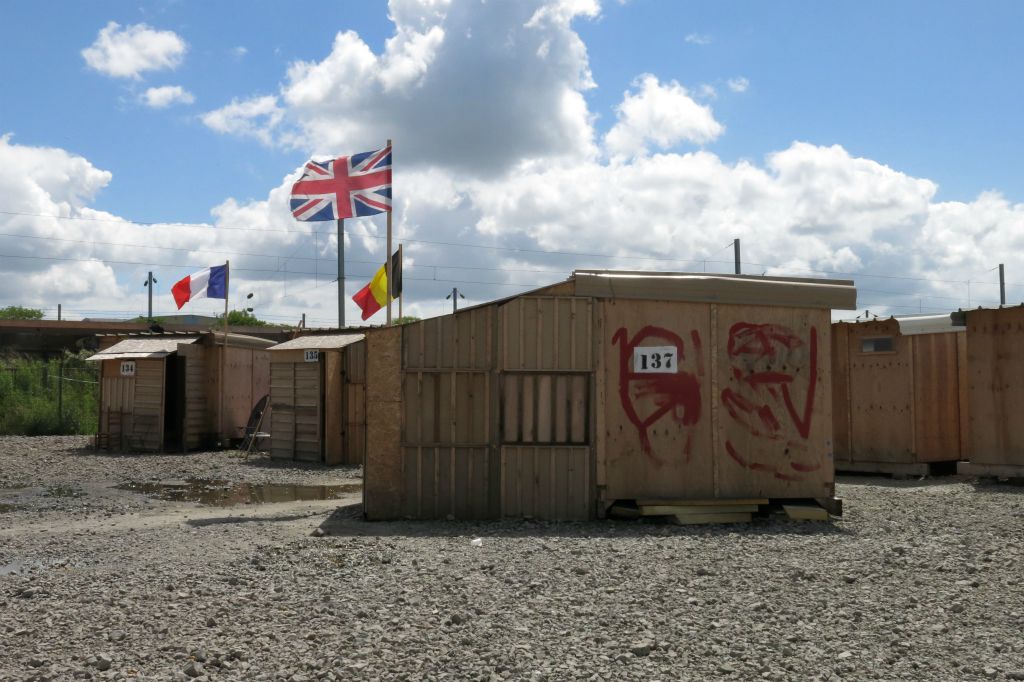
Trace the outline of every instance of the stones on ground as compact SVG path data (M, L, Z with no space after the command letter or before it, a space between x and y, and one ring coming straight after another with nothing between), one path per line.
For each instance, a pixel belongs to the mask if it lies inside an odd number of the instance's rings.
M197 661L190 661L184 668L182 672L190 678L196 678L205 674L204 668L201 662Z

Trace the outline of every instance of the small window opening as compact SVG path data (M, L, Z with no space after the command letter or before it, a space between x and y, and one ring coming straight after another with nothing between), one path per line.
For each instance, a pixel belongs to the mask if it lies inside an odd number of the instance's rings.
M862 340L861 353L893 352L894 348L893 337L878 337L874 338L867 338Z

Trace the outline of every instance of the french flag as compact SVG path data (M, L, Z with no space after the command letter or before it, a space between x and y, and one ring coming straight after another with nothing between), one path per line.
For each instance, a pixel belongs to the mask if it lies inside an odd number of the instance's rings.
M228 265L226 264L204 269L185 277L173 285L171 291L179 311L183 305L190 300L203 297L223 299L227 298Z

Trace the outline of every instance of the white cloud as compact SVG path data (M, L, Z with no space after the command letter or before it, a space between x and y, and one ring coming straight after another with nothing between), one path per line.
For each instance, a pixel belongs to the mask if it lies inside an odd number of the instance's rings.
M244 46L237 46L230 49L230 53L234 58L240 59L246 56L249 50Z
M739 93L745 92L749 86L749 80L744 77L738 77L727 80L727 85L731 91Z
M245 100L234 100L229 104L219 109L204 113L200 118L205 125L219 133L253 137L268 145L272 143L274 130L282 120L284 114L275 96L268 95Z
M625 93L623 101L617 108L618 120L605 137L605 146L611 157L626 158L646 153L648 143L652 142L662 149L667 149L681 142L704 143L713 141L724 132L724 128L714 117L710 107L699 104L691 98L686 89L674 80L662 85L655 76L646 73L633 84L639 91Z
M80 51L88 66L99 72L112 77L140 79L142 72L176 68L181 62L187 50L187 43L174 32L155 30L144 23L123 27L111 20L99 33L93 44Z
M192 104L195 100L194 96L189 92L180 86L163 86L159 87L148 88L142 95L142 101L148 106L152 108L165 108L175 103L186 104Z
M709 45L712 41L712 36L695 33L691 33L685 36L684 40L686 43L700 45Z

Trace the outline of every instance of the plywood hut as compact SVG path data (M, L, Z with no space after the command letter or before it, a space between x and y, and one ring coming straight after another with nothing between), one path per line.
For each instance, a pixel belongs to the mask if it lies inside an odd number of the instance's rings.
M252 406L269 391L269 357L266 350L274 341L228 333L225 347L223 332L189 333L111 335L101 337L100 350L88 360L101 363L100 407L97 445L101 448L148 451L180 451L221 444L225 446L242 437ZM222 375L225 389L222 397L220 388Z
M833 409L836 468L840 471L910 475L953 472L965 449L968 427L964 380L966 372L967 343L965 327L954 325L949 314L939 315L896 317L856 322L833 323L832 367L833 381Z
M577 271L564 283L413 324L367 330L367 447L363 507L368 518L445 518L478 519L528 516L547 519L602 518L617 500L644 503L751 499L830 498L834 493L830 370L831 308L854 309L856 300L853 282L698 274Z
M993 477L1024 478L1024 421L1021 410L1024 405L1024 305L1018 306L971 310L954 313L954 319L966 325L967 350L966 373L966 396L970 422L965 460L957 466L960 474Z
M276 459L322 462L328 464L362 464L365 450L366 415L365 410L365 373L366 359L364 334L303 335L270 348L271 398L270 428L272 457Z

